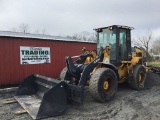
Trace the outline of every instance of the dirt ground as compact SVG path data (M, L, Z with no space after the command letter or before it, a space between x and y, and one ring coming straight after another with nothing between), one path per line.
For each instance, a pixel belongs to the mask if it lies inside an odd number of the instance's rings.
M90 95L88 90L87 88L85 92L84 105L80 107L76 106L70 106L65 114L61 116L44 119L45 120L62 120L60 119L69 120L98 120L96 119L105 120L160 120L160 77L157 75L152 73L148 73L147 79L146 82L146 86L144 90L138 91L133 90L129 88L127 84L119 85L119 88L114 100L106 103L99 103L94 100ZM3 105L4 99L14 98L13 97L13 93L9 93L5 94L0 94L0 112L1 120L20 120L24 119L31 120L33 119L26 113L27 114L15 115L15 111L22 109L20 105L17 103L7 104Z

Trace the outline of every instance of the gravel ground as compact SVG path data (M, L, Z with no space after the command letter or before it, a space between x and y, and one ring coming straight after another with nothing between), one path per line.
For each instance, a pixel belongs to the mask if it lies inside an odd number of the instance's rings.
M80 107L74 105L69 107L67 111L64 115L45 119L46 120L62 120L60 119L69 120L81 120L85 119L88 120L95 120L99 119L106 120L160 120L160 77L157 75L152 73L148 73L147 79L146 82L146 86L144 90L138 91L133 90L129 88L127 84L125 84L119 85L119 88L114 100L111 101L106 103L99 103L94 100L90 95L88 90L87 88L85 92L84 105ZM13 93L9 93L5 94L0 94L0 112L1 120L20 120L24 119L31 120L33 119L27 114L15 115L15 112L22 109L20 105L17 103L7 104L3 104L4 100L7 99L13 99Z

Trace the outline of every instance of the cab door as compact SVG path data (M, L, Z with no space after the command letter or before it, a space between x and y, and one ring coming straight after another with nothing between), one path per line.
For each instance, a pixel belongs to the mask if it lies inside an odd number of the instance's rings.
M120 61L129 61L131 58L131 42L130 33L130 29L124 29L120 28L119 33L119 57Z

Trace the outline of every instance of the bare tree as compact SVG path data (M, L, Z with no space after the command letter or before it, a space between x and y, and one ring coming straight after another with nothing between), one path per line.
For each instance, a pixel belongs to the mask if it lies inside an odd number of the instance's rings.
M44 30L43 28L42 33L43 35L47 35L48 34L45 28Z
M134 46L135 44L136 46L144 48L146 52L146 57L148 60L149 46L150 43L153 39L153 32L152 31L148 29L148 31L146 33L139 36L137 38L134 42Z
M151 52L156 55L160 54L160 37L158 38L154 41L152 45Z
M91 34L90 32L90 35L88 39L88 41L91 41L96 42L97 40L97 33L96 32L92 32Z
M19 26L20 32L26 33L29 32L30 27L28 26L30 25L26 24L23 23Z
M87 41L89 37L90 33L86 31L84 31L80 33L81 37L81 40Z
M18 32L17 28L12 28L11 31L16 32Z
M88 41L89 36L90 38L90 33L86 31L82 31L84 32L77 33L72 36L73 39L81 40L86 41Z
M80 40L81 39L80 34L76 34L78 33L74 34L73 34L72 38L78 40Z
M34 33L37 34L39 34L40 33L38 29L36 29Z
M63 37L70 38L77 40L90 41L96 42L97 38L96 37L96 33L94 32L90 33L86 31L83 31L83 32L72 34L74 35L64 35L60 34L59 36Z

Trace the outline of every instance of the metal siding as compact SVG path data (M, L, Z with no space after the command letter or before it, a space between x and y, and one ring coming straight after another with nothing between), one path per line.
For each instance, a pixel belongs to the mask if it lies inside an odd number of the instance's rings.
M72 56L82 54L82 52L81 48L84 47L85 47L90 50L95 50L96 48L96 44L91 43L71 42L59 41L39 40L22 38L0 37L0 56L1 54L0 61L0 85L4 85L17 84L23 79L29 75L35 73L54 78L58 78L61 71L65 66L65 56ZM21 65L20 62L20 46L25 46L44 47L50 47L51 57L51 63L49 64L39 64Z

